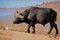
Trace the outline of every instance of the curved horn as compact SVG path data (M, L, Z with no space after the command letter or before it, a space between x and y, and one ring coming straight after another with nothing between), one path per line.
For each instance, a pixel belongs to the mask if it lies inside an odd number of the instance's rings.
M17 11L17 14L21 15L23 14L18 12L20 11Z
M16 12L19 13L19 11Z
M17 12L16 10L17 14L19 14L18 10Z

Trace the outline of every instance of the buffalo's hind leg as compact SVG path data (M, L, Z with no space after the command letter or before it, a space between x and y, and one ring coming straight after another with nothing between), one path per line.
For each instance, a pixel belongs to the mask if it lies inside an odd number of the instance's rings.
M51 21L50 24L50 29L48 33L49 35L50 38L52 36L50 34L53 28L53 25Z
M55 38L56 38L58 34L58 30L57 25L54 21L54 25L56 32Z
M50 22L50 27L51 25L50 31L47 33L50 34L53 28L54 26L56 30L56 33L55 38L57 36L58 32L57 24L54 22Z
M53 25L50 21L50 31L47 33L50 34L53 28Z

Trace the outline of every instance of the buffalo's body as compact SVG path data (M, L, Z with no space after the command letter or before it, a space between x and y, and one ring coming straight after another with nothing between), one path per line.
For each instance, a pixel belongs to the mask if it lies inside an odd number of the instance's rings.
M23 15L25 19L26 18L27 20L27 18L31 20L31 21L35 21L36 23L36 21L40 23L41 24L45 24L51 21L56 21L57 14L53 9L49 8L43 8L33 7L29 9L27 9L22 13L22 17Z
M55 21L56 21L57 14L56 11L53 10L53 9L50 8L38 8L38 7L32 7L33 8L27 9L23 13L20 14L25 17L23 19L24 21L21 22L25 22L28 23L30 25L28 26L28 32L30 32L30 28L32 26L33 27L33 33L35 33L35 25L36 23L40 23L40 24L44 25L49 22L51 27L49 32L48 32L49 35L54 26L56 30L56 34L58 34L58 29L56 24ZM20 21L19 23L21 23ZM21 21L21 20L20 20ZM17 23L17 22L16 23Z

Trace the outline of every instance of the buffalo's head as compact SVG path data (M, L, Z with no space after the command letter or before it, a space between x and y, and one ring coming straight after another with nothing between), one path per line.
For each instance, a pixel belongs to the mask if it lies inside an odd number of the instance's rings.
M15 24L24 23L22 22L29 24L30 22L30 20L29 19L21 18L17 17L14 21L13 24Z
M18 15L23 16L23 18L14 16L16 18L13 23L16 24L23 23L21 22L29 23L29 20L27 18L28 14L28 10L26 10L22 13L19 13L17 10L17 14L20 14Z

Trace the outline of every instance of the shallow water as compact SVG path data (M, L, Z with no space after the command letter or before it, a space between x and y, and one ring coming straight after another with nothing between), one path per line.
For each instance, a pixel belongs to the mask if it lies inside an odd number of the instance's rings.
M5 16L13 14L17 11L15 10L3 10L5 11L1 10L0 11L0 16Z
M5 11L1 10L0 11L0 23L5 23L3 22L7 23L9 23L4 21L13 21L11 20L15 17L10 15L12 15L17 11L15 10L3 10Z

